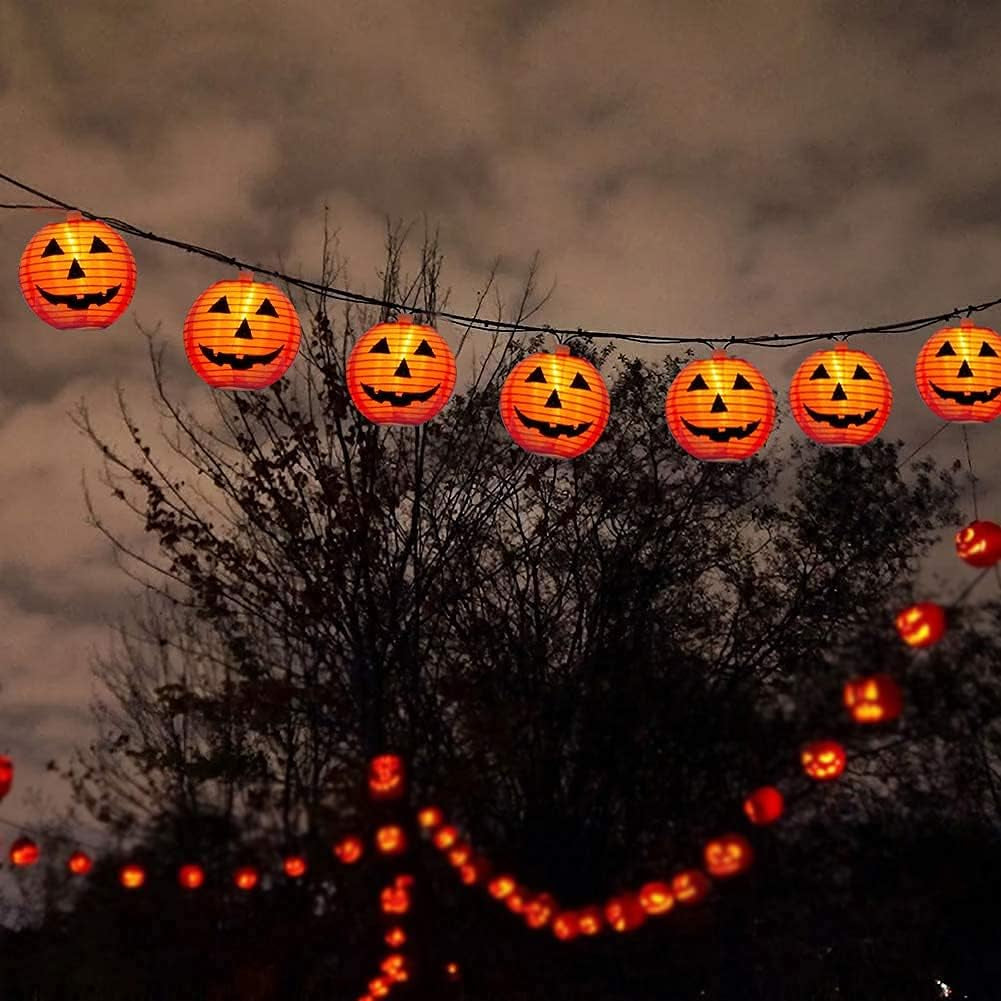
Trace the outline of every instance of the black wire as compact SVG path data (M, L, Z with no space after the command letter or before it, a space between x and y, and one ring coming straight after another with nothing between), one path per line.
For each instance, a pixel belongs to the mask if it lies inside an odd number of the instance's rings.
M616 339L633 343L668 345L696 344L725 345L737 344L764 347L794 347L820 340L841 339L868 334L910 333L963 316L989 309L1001 303L1001 297L990 301L954 308L946 312L897 322L830 331L758 335L743 338L727 337L672 337L643 332L614 331L518 323L448 312L436 312L435 317L466 328L492 332L547 333L564 338ZM141 229L129 222L89 211L64 201L0 172L0 180L46 201L52 206L81 213L84 217L103 222L122 233L189 252L241 270L249 270L323 297L403 313L424 314L423 309L320 283L244 261L216 250Z
M914 449L902 460L898 464L896 468L898 471L912 459L929 444L950 425L951 421L945 421L940 427Z

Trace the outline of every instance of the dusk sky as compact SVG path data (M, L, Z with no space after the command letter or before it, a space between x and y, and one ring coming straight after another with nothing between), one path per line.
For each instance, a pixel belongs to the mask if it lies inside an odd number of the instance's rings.
M542 323L712 338L855 327L934 313L1001 296L1001 74L997 53L1001 8L990 2L596 2L440 0L436 5L395 2L66 2L0 0L0 170L90 211L311 278L318 278L324 203L350 265L345 284L374 294L387 217L440 225L452 309L470 313L492 259L500 256L502 287L513 297L536 250L541 253L543 287L558 282ZM0 379L0 751L16 759L17 779L2 816L29 823L37 808L32 787L53 807L67 803L66 784L43 767L91 739L92 659L110 644L107 622L126 614L136 586L115 566L110 544L87 523L80 481L85 474L111 524L140 542L141 530L98 487L98 456L67 416L83 398L108 436L119 436L114 384L121 381L140 424L153 429L146 344L136 325L159 329L170 354L172 391L193 406L210 393L184 361L180 328L189 305L208 284L232 273L209 261L133 238L140 278L128 315L107 331L57 332L31 315L17 288L17 260L33 232L58 215L0 211L0 320L6 351ZM877 356L895 385L895 407L883 435L916 446L939 426L913 388L913 358L929 332L856 341ZM984 516L998 514L997 426L969 428ZM785 413L789 377L809 349L747 349L744 354L767 373ZM949 539L940 548L946 600L970 576L949 555ZM927 451L946 463L961 455L961 431L954 426ZM34 200L0 183L0 203ZM986 325L1001 327L1001 310L980 315ZM770 449L792 432L788 419Z

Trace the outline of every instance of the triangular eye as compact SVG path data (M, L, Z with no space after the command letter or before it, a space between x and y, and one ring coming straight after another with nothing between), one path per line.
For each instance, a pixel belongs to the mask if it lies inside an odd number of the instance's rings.
M422 340L414 352L414 356L436 357L433 350L426 340L422 339Z
M270 299L264 298L256 312L260 315L265 315L278 318L278 314Z
M590 386L582 375L578 371L575 375L570 385L571 388L586 390L590 391Z
M687 391L705 390L709 388L703 377L701 374L697 374L689 386Z
M383 337L370 349L370 353L390 354L391 352L387 338Z
M90 249L90 253L111 253L111 249L99 236L94 236L92 242Z
M830 378L829 374L826 368L823 364L819 364L809 379L811 380L826 379Z
M935 357L948 356L955 356L955 351L950 343L947 339L937 352Z
M64 252L54 237L48 242L41 255L42 258L55 255L62 255Z
M742 374L738 373L735 378L733 386L733 390L750 390L754 388L752 385Z
M222 296L206 311L210 313L215 313L230 314L230 309L227 298L226 296Z
M852 377L855 380L871 380L871 375L859 364L858 364Z
M985 341L983 341L978 354L981 357L997 357L997 352Z
M536 367L530 374L525 381L529 383L546 383L547 381L541 367Z

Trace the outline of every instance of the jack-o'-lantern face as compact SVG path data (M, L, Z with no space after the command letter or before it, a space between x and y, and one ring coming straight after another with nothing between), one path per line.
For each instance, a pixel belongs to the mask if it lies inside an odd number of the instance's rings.
M597 935L601 932L604 922L602 910L598 906L591 905L580 910L578 914L578 924L581 934L589 937Z
M307 870L307 863L304 857L297 855L289 855L284 858L283 863L283 869L285 873L289 878L296 879L303 877Z
M1001 335L989 328L975 326L972 320L964 318L959 327L945 327L931 336L918 354L915 370L916 385L922 398L930 409L945 420L961 422L988 422L1001 415Z
M763 375L750 362L716 351L710 358L693 360L681 370L668 389L665 405L665 414L670 431L685 450L697 458L712 461L737 461L749 457L765 443L774 425L775 415L774 395Z
M393 754L376 755L369 763L368 786L370 797L374 800L391 800L400 798L403 794L405 786L405 771L402 759L398 756Z
M498 900L503 900L516 890L517 884L513 877L506 875L499 875L490 881L487 888L491 896Z
M265 388L283 376L296 358L301 338L301 325L291 301L272 283L254 281L251 273L243 271L237 279L216 282L198 297L187 314L183 330L184 346L189 361L196 373L214 389L253 390Z
M19 270L20 287L28 305L42 320L59 329L104 328L116 321L126 310L134 294L136 282L136 265L130 249L120 235L105 223L95 220L86 220L77 212L71 212L65 221L49 224L36 233L22 254Z
M955 539L957 554L963 561L972 566L986 569L1001 560L1001 526L993 522L982 520L972 522L958 532Z
M552 926L552 930L555 937L561 941L571 941L579 936L581 932L577 915L571 911L565 911L560 913L553 919Z
M641 889L639 895L639 902L644 911L649 915L660 915L668 913L674 906L675 902L674 896L669 885L659 881L654 881L644 885Z
M38 846L33 840L27 837L18 837L11 845L9 852L10 862L16 867L23 867L33 865L38 861L40 853Z
M795 420L808 436L821 444L855 446L865 444L878 434L886 422L892 403L892 389L885 372L872 356L863 351L840 347L813 352L797 369L790 386L790 407Z
M500 394L500 413L505 426L516 443L529 452L564 459L580 456L596 443L606 427L610 410L610 400L607 388L598 370L585 359L572 356L569 347L561 344L553 354L541 352L528 356L515 366L505 381Z
M805 773L811 778L817 781L828 781L836 779L844 772L846 761L845 749L838 742L831 740L819 740L808 744L801 749L801 763Z
M753 861L753 850L747 839L739 834L731 833L709 840L704 847L704 856L706 868L712 877L728 878L746 871Z
M205 872L201 865L195 864L185 864L180 866L177 873L178 883L183 889L192 890L200 888L205 883Z
M137 864L131 863L121 867L119 871L119 881L122 886L127 889L139 889L144 885L146 878L146 873L144 868Z
M459 839L459 831L454 826L446 825L437 829L432 837L432 844L440 851L449 851L456 845Z
M364 333L354 346L348 359L346 376L349 393L355 405L367 419L378 424L419 426L434 417L450 399L454 389L457 373L454 355L446 342L434 328L417 323L409 316L401 315L396 321L378 324Z
M547 925L556 911L557 904L554 898L548 893L542 893L527 901L522 913L527 926L533 929L541 929Z
M403 983L408 981L410 976L406 957L399 953L386 956L380 964L380 971L396 983Z
M672 878L671 889L676 901L681 904L693 904L699 902L707 896L712 885L710 879L699 870L694 869L680 871Z
M378 828L375 835L375 841L377 849L382 855L398 855L404 853L407 847L407 841L405 831L399 825L386 825Z
M620 933L632 931L645 923L647 915L637 898L631 894L623 894L608 901L605 906L604 913L607 924L615 931Z
M352 835L343 838L334 844L332 847L333 852L341 863L350 865L356 863L361 859L364 852L364 846L361 838Z
M865 724L888 722L899 717L902 707L902 694L899 686L893 678L885 673L871 676L853 679L845 684L843 692L844 703L855 722Z
M380 898L381 911L386 914L398 915L407 913L410 909L411 903L409 889L395 884L386 887L381 891Z
M915 648L922 648L932 645L940 639L946 630L946 614L943 607L933 602L920 602L903 609L895 618L895 626L902 640L908 645Z
M756 825L765 825L773 823L781 817L784 810L784 798L780 790L772 786L764 786L758 788L748 795L743 804L744 811L750 822Z

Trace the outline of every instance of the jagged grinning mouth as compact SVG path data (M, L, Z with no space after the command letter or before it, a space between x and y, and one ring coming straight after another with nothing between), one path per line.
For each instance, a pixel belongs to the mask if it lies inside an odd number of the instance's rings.
M698 437L706 437L715 442L724 443L734 439L743 439L754 433L760 424L760 420L754 420L743 426L713 428L701 427L693 424L686 419L682 418L683 423L690 433Z
M63 305L72 310L86 310L92 306L101 306L113 300L121 290L121 284L109 288L104 292L83 293L60 295L48 292L36 284L36 289L46 301L53 305Z
M516 406L514 410L522 424L526 427L537 431L545 437L550 438L556 438L561 437L574 438L584 433L592 426L593 422L583 422L577 425L562 424L537 420L527 417Z
M235 370L247 370L257 365L266 365L271 363L281 354L283 347L278 348L272 352L261 355L254 355L218 352L203 345L199 345L201 351L205 358L213 364L220 366L228 365Z
M841 415L821 413L804 404L805 409L811 418L815 421L828 424L836 428L843 429L853 426L861 426L868 423L878 413L878 407L861 414L855 414Z
M366 384L362 384L362 388L366 395L375 402L388 403L394 407L408 407L416 402L427 402L437 393L440 387L440 383L425 392L415 392L411 393L386 390L378 390Z
M989 390L973 391L951 391L943 389L934 383L930 382L931 387L940 398L964 405L971 405L978 402L985 403L993 401L1001 391L1001 386Z

